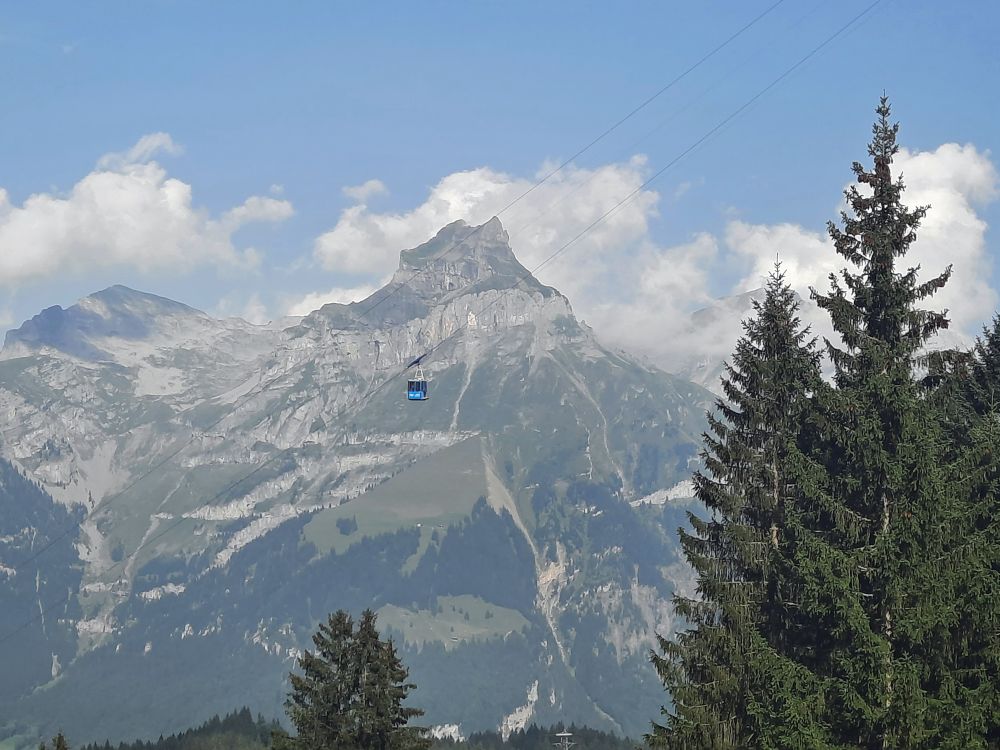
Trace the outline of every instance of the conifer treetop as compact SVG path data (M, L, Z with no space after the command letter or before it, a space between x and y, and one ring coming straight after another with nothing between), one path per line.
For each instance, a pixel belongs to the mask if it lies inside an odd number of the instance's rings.
M779 702L800 719L786 733L792 746L802 746L801 739L814 728L804 726L795 689L783 683L790 665L774 647L775 625L785 617L785 598L779 587L785 544L785 519L791 502L789 469L808 396L821 379L814 341L798 317L799 301L778 264L766 279L764 300L756 301L721 381L727 398L718 400L708 417L709 431L704 435L703 470L694 473L695 493L709 513L707 519L688 513L691 530L678 529L682 550L697 575L697 597L675 596L675 610L691 626L671 641L658 637L659 652L651 653L653 665L672 698L673 706L662 710L663 723L654 722L646 741L653 748L727 748L759 746L761 705Z
M905 186L901 177L892 179L892 165L899 148L896 141L899 125L890 121L891 109L887 97L882 95L868 148L873 164L870 169L857 162L851 166L857 180L844 191L849 210L841 211L841 227L829 221L828 231L837 252L851 267L830 275L831 291L826 295L810 289L819 306L829 311L833 326L844 342L842 348L827 341L827 349L842 384L849 382L860 370L894 372L899 377L909 377L917 352L930 337L948 326L947 311L937 312L918 309L915 305L931 296L947 282L952 270L950 265L939 275L927 281L918 281L920 267L914 266L901 273L896 267L897 259L904 257L917 237L917 230L929 207L908 208L901 202Z

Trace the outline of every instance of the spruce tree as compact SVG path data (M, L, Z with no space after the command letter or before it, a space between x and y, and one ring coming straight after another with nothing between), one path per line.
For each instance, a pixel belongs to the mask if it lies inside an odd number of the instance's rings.
M420 709L402 706L407 694L417 686L407 681L408 673L398 656L393 641L381 641L375 626L377 616L370 610L366 610L361 617L355 637L355 656L361 667L361 675L357 694L356 719L359 730L359 743L362 747L384 750L388 748L418 748L424 746L419 729L407 726L410 719L424 714Z
M703 470L695 475L696 494L711 514L707 520L688 514L694 533L679 531L684 554L697 574L699 598L675 597L675 608L692 626L672 641L659 637L662 654L652 653L652 661L673 701L672 710L664 709L665 723L655 724L646 741L653 747L690 748L732 748L759 745L769 714L795 718L786 727L799 747L809 746L812 729L802 710L800 677L809 675L781 656L782 633L788 610L781 580L786 545L785 529L791 496L787 462L797 450L801 420L819 380L818 356L812 339L797 317L799 302L777 267L766 283L764 301L754 303L754 316L743 324L744 330L721 382L727 399L719 399L709 417L710 433L704 435Z
M883 97L869 148L872 166L853 165L858 185L848 187L841 226L828 225L834 247L850 266L830 279L831 292L812 296L829 315L839 340L825 345L834 368L834 383L794 379L803 369L772 370L761 346L761 309L738 346L724 384L729 403L720 403L706 439L705 472L695 477L699 497L713 515L707 521L691 517L695 534L681 534L683 550L697 572L699 600L677 598L677 608L693 625L672 643L662 640L653 661L676 703L647 739L655 746L698 748L750 747L923 748L997 747L1000 740L1000 627L1000 572L997 377L1000 360L1000 322L996 319L969 357L939 357L926 378L916 376L927 360L921 353L928 339L948 324L946 315L920 306L947 282L951 269L923 282L917 268L899 269L927 209L903 206L904 184L892 174L898 128ZM812 358L801 337L784 353L798 363Z
M355 626L352 619L344 610L332 614L313 637L316 653L307 651L297 660L302 675L290 674L292 690L286 703L288 715L296 731L294 738L278 731L273 738L276 750L316 750L334 748L342 750L424 750L429 744L420 728L407 726L410 719L422 715L423 711L401 705L415 685L407 681L408 673L391 641L382 641L376 628L376 615L367 609Z
M959 503L951 519L956 545L942 565L956 570L953 603L956 623L944 644L953 668L943 676L951 699L940 720L954 747L1000 747L1000 450L1000 316L995 316L967 356L949 357L935 400L948 431L953 483Z
M991 325L983 328L981 336L977 338L962 379L962 399L975 416L982 417L1000 409L1000 313L993 317Z
M955 580L953 601L954 623L944 643L948 669L941 678L949 699L941 718L942 747L1000 748L1000 405L994 405L971 425L968 441L957 462L953 480L961 501L952 520L957 529L955 546L941 562L942 569L953 568Z
M826 683L824 700L833 737L838 744L869 748L940 747L946 740L938 720L951 698L941 684L950 667L941 643L953 626L954 577L943 573L942 564L955 540L948 519L956 504L944 470L944 435L915 375L926 340L948 324L945 313L924 310L919 305L946 283L952 269L921 283L918 267L900 271L897 266L912 244L926 208L909 209L902 204L903 181L892 177L898 125L891 123L887 98L882 98L868 151L874 166L852 165L857 182L844 193L850 210L842 212L842 226L828 225L836 250L851 267L830 278L831 292L812 296L829 314L840 343L825 342L835 370L835 387L822 388L815 416L823 431L816 454L827 478L800 497L801 523L799 566L804 582L802 610L820 628L809 668Z
M292 747L308 750L330 747L347 747L342 742L349 733L349 722L355 682L355 664L352 651L353 621L347 612L339 611L329 617L312 637L316 652L305 651L297 661L302 674L290 674L291 691L286 704L286 711L297 732L294 740L279 735L275 737L275 748Z

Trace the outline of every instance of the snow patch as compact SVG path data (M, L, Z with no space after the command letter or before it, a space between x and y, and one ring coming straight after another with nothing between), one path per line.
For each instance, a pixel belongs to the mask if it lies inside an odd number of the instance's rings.
M93 635L113 633L114 625L109 615L101 618L94 618L86 620L80 620L76 622L76 627L78 634L82 635L84 634Z

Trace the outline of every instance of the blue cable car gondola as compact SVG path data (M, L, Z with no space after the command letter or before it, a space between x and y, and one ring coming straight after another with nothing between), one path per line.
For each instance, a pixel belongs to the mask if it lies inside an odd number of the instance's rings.
M411 401L422 401L429 399L428 390L428 385L421 368L418 363L415 378L407 380L407 399Z

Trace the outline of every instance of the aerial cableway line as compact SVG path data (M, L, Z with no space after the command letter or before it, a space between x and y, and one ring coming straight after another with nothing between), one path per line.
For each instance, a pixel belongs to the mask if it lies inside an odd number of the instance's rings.
M519 277L515 284L494 300L481 308L480 313L484 312L502 300L522 282L566 251L587 234L615 213L682 159L704 143L812 58L841 36L878 6L883 0L875 0L835 31L719 122L610 209L534 267ZM362 409L369 400L397 377L405 373L417 362L421 362L469 327L467 323L462 325L396 373L388 377L367 395L358 406ZM16 628L0 637L0 644L5 642L37 621L55 607L66 603L72 598L71 594L43 607L39 606L39 612ZM246 475L209 499L208 503L212 503L286 454L291 449L284 449L269 458ZM148 540L147 544L160 538L189 519L182 517ZM105 572L113 570L127 562L126 558ZM218 424L220 419L206 430Z
M785 1L777 0L763 10L662 87L545 175L499 210L495 216L502 215L566 167L574 160L584 154L721 51L757 24ZM190 437L177 448L144 472L102 504L101 508L108 508L129 491L178 456L200 436L217 427L255 397L267 392L286 375L282 373L247 394L227 412L198 432L193 431ZM358 315L362 323L369 325L364 319L374 310L395 295L411 281L429 270L435 261L440 259L469 240L483 228L481 224L436 254L424 265L373 302L359 310ZM24 559L11 563L10 567L16 571L31 563L79 528L79 522L68 527ZM172 416L171 422L191 410L193 406ZM380 390L379 386L365 394L364 398ZM424 377L423 392L427 391L427 382Z

